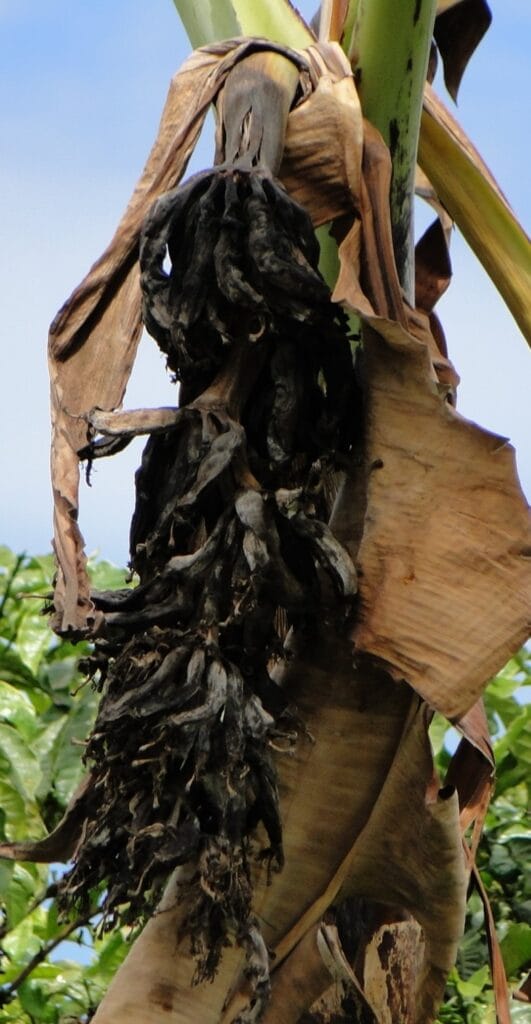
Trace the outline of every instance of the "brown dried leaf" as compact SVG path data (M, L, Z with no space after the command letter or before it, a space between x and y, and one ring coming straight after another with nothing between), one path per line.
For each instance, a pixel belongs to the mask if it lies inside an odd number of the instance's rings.
M517 991L513 992L513 998L523 1002L530 1003L531 1001L531 973L529 973L523 983Z
M367 1000L378 1009L377 1018L379 1024L418 1024L416 990L416 980L422 964L424 942L420 925L411 918L383 924L376 930L365 950L363 969L363 991Z
M340 41L343 33L344 25L348 13L349 5L349 0L322 0L319 11L318 37L320 41L324 42L331 41Z
M427 736L426 708L417 704L412 710L397 752L366 825L354 840L352 847L325 889L276 948L277 964L287 955L301 936L318 921L332 902L347 896L358 895L404 909L416 918L424 931L425 947L420 952L421 965L415 979L416 1024L432 1021L442 997L446 976L454 962L457 945L463 928L466 884L466 872L459 831L457 797L440 793L433 775L432 759ZM422 842L411 845L411 835L422 836Z
M461 80L467 65L473 53L488 29L492 20L492 15L486 0L443 0L438 5L434 28L434 37L443 62L445 84L452 98L456 101Z
M356 647L379 658L395 678L406 679L429 703L451 719L461 718L476 703L488 678L498 671L529 634L531 536L528 509L517 479L512 448L506 442L460 417L444 399L457 380L454 369L440 353L435 339L405 305L400 294L390 236L388 196L389 168L376 134L366 135L362 176L371 200L362 204L362 239L350 233L339 248L341 268L333 299L353 308L373 330L365 330L367 516L359 550L361 614L354 635ZM440 292L444 279L440 283L422 286L421 295L429 306L428 291ZM363 292L368 295L376 316L369 314ZM459 581L466 574L466 593Z
M447 241L440 219L436 219L425 232L417 243L415 249L415 304L418 309L430 314L436 304L447 289L451 279L452 271Z
M528 508L516 477L513 448L505 441L459 416L436 392L426 349L397 328L372 320L380 334L366 332L366 353L368 382L367 466L380 467L369 472L367 520L359 552L361 615L354 636L356 647L380 659L395 678L406 678L431 705L453 720L462 717L478 699L486 682L528 637L531 582L529 567L531 544Z
M54 497L54 532L58 570L55 594L55 629L60 633L97 631L99 619L91 601L82 538L78 525L79 450L85 446L87 438L85 416L93 406L110 411L121 403L135 356L141 328L140 309L141 304L137 258L138 241L142 223L155 198L180 180L196 142L207 111L235 64L259 50L285 54L299 69L308 73L308 63L302 55L265 40L231 40L195 51L172 81L157 137L143 173L111 243L57 315L50 328L49 353L52 414L52 482Z
M327 56L328 64L320 58L320 76L313 92L291 112L288 123L284 154L279 174L280 178L292 197L307 209L316 227L349 213L352 217L359 206L363 128L361 110L349 63L337 44L330 44L320 52ZM307 52L316 59L316 47ZM323 137L323 124L327 125L327 134Z
M384 784L388 766L395 756L414 695L372 669L353 671L348 638L337 636L327 623L321 636L304 637L287 668L284 686L290 701L296 705L309 733L288 756L281 754L281 799L285 836L286 863L282 873L271 876L266 862L256 868L257 897L255 904L268 944L274 944L291 929L304 910L318 898L370 814L372 806ZM154 916L138 940L99 1009L96 1020L100 1024L123 1019L146 1024L146 991L158 992L158 979L163 978L167 1008L173 1008L172 1024L215 1024L233 1022L236 1011L247 1007L247 986L244 981L232 1000L226 998L244 958L241 949L227 949L213 984L189 987L196 966L186 942L174 938L184 913L181 905ZM307 929L306 925L287 947L279 947L278 965ZM159 1021L160 1007L156 999L152 1019ZM326 988L330 975L324 970L320 984ZM364 735L364 744L351 742L356 735Z
M374 1018L374 1012L363 991L361 986L344 953L336 925L321 922L309 930L292 952L273 974L271 996L263 1020L263 1024L297 1024L303 1012L311 1007L329 987L333 980L332 992L337 993L339 985L355 990L356 994L370 1020ZM320 1015L315 1019L321 1021Z

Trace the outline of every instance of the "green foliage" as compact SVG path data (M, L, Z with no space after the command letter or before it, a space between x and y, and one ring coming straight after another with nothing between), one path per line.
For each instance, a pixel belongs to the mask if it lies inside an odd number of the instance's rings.
M513 991L518 989L531 965L531 824L529 816L529 783L531 763L531 688L531 651L523 648L489 684L485 699L496 759L496 791L487 816L483 837L479 846L477 862L492 908L506 971ZM481 900L474 890L469 900L465 935L461 943L457 964L449 982L446 1002L439 1015L439 1024L496 1024ZM440 718L434 725L432 737L438 756L439 767L443 772L449 761L452 733ZM531 1024L531 1007L513 1000L511 1008L512 1021L522 1024Z
M81 748L94 720L97 698L77 670L78 659L89 652L89 644L74 645L54 637L43 614L46 598L50 593L54 568L52 556L34 558L16 555L0 546L0 839L38 838L55 827L82 775ZM127 950L126 938L121 931L97 940L94 925L83 921L60 920L54 890L62 867L0 862L1 940L0 1024L72 1024L88 1020ZM92 572L95 587L123 586L123 572L104 562L98 562Z
M42 611L51 590L53 558L17 556L0 546L0 838L9 840L43 836L57 824L83 772L80 752L94 717L97 699L77 670L77 661L89 652L88 643L74 646L53 636ZM124 931L97 938L95 922L59 920L54 884L61 868L0 861L1 943L0 1024L81 1024L89 1019L128 949ZM478 854L478 863L492 906L505 964L513 988L517 988L531 962L531 829L527 811L531 744L530 716L531 652L524 650L514 657L488 687L486 705L497 758L497 787ZM466 933L448 986L447 999L438 1019L441 1024L496 1024L481 901L474 891L469 900ZM442 774L450 761L453 738L445 720L436 716L431 735ZM123 586L123 572L103 561L93 566L92 579L98 589ZM516 1024L531 1024L530 1007L515 1002L511 1017ZM27 976L22 973L34 964Z

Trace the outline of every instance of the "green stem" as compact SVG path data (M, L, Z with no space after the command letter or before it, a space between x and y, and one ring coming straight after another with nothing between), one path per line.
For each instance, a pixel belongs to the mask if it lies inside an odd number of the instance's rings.
M285 0L196 0L173 0L191 42L195 48L217 41L242 35L253 36L262 36L289 46L303 48L309 45L314 38L307 25L295 9Z
M350 45L349 56L354 67L364 116L380 131L391 152L393 171L390 202L396 263L403 288L410 302L414 300L414 267L413 212L414 179L423 94L436 9L436 0L390 0L359 0Z

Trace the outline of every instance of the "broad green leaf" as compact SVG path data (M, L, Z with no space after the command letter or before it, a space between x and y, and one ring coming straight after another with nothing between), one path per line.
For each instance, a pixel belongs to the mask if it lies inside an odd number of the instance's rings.
M531 704L519 709L518 713L511 723L505 734L496 745L496 754L497 760L501 761L506 754L511 754L523 762L527 767L531 766Z
M6 839L10 841L23 840L30 838L40 838L45 832L44 826L37 805L34 800L25 799L18 788L4 778L0 776L0 807L4 815L3 829Z
M88 569L92 587L97 590L114 589L120 589L126 587L126 578L127 574L125 569L103 560L94 561L90 560Z
M8 723L15 727L23 738L28 741L34 738L39 728L38 722L34 706L27 693L0 679L0 721Z
M22 618L17 631L17 649L23 663L35 674L51 645L51 632L45 619L33 613L34 614L25 614Z
M0 723L0 758L4 758L8 764L8 771L3 773L19 790L23 796L33 797L40 781L41 771L37 758L16 728L10 725Z
M12 648L6 649L0 649L0 679L1 679L15 686L21 686L32 687L38 684L34 675L25 663L17 650Z
M9 548L3 545L0 545L0 581L6 576L12 573L17 561L17 555Z
M9 929L15 927L27 914L29 910L44 889L41 879L35 873L34 866L17 863L13 865L12 875L6 890L2 892L2 901L5 907Z
M57 913L53 913L50 919L49 912L50 909L41 904L33 910L31 914L31 922L34 932L43 942L50 938L50 931L54 937L57 933Z
M59 1019L58 1009L50 999L49 994L43 986L37 981L31 979L24 982L18 989L18 998L23 1009L29 1016L33 1020L39 1021L39 1024L56 1024Z
M489 869L495 877L511 880L518 876L519 869L518 863L512 857L508 849L504 846L500 844L494 844L492 848L489 863Z
M105 940L96 942L94 946L95 960L86 971L86 977L91 979L103 988L107 987L115 972L127 955L131 947L121 932L117 931Z
M79 744L87 739L95 717L98 697L92 691L87 689L76 702L69 714L64 718L62 726L57 735L49 754L52 768L53 789L60 802L65 806L70 798L84 771L81 759L82 748Z
M56 717L43 731L33 743L33 749L39 761L41 769L41 779L36 794L38 800L43 801L53 788L55 764L54 759L54 746L65 724L64 715Z
M49 961L44 961L32 971L31 976L33 980L50 981L54 981L62 975L62 965L59 963L52 963Z
M485 965L471 975L468 980L458 979L456 982L456 986L459 993L463 998L475 998L482 993L483 989L489 984L490 978L490 971L488 965Z
M24 1018L22 1007L17 997L16 999L0 1010L0 1024L27 1024L28 1018Z
M80 652L75 656L66 657L63 659L55 659L47 663L43 671L46 682L54 699L62 704L65 700L68 705L72 704L71 697L71 693L72 689L76 688L80 680L79 674L77 671L77 662L80 656Z
M15 869L15 863L11 861L0 860L0 902L4 903L6 895L10 887Z
M528 924L522 922L510 924L507 932L501 943L501 949L506 970L508 977L515 977L520 969L525 968L531 960L531 928Z
M41 949L41 939L35 934L31 918L25 916L15 928L11 929L2 942L3 948L10 959L13 965L18 964L18 971ZM9 975L6 970L6 981L12 980L12 971L10 970Z

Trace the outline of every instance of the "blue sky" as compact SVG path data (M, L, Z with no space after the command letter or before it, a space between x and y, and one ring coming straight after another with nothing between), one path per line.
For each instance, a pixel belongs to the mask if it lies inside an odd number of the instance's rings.
M0 368L3 391L1 414L2 543L31 552L49 551L51 532L51 500L48 476L48 390L46 366L46 335L50 319L109 240L151 146L171 76L190 49L171 0L94 0L90 4L75 0L0 0L2 47L0 116L2 147L0 173L3 237L1 261L2 301ZM529 399L529 349L482 269L456 233L452 246L455 279L439 307L454 362L462 377L459 406L462 413L514 441L523 488L531 494L531 403ZM529 123L531 7L523 0L493 2L494 23L468 69L461 90L457 116L476 143L524 225L530 223L529 166L531 160ZM133 505L133 474L142 450L140 441L133 450L97 466L91 491L82 487L81 524L89 549L122 565L127 559L128 524ZM175 394L153 341L144 341L126 403L132 406L174 402ZM193 164L196 170L211 163L211 147L205 140ZM306 14L313 13L314 3L299 5Z

